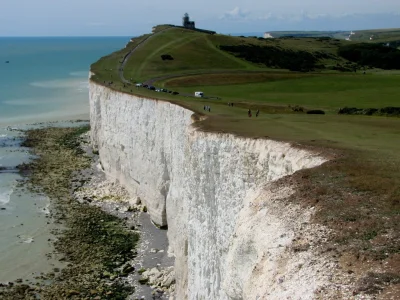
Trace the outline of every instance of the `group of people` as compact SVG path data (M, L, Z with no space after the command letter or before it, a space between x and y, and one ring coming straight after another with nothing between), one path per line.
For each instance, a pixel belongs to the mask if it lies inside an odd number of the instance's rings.
M209 106L204 106L203 110L204 109L206 111L211 112L211 107Z
M252 113L250 109L248 109L248 117L252 117ZM230 102L229 101L228 106L229 106L233 107L234 105L234 103ZM256 117L258 117L260 112L258 109L256 112Z
M248 117L252 117L252 113L250 109L248 111ZM258 109L256 112L256 116L257 118L260 112Z

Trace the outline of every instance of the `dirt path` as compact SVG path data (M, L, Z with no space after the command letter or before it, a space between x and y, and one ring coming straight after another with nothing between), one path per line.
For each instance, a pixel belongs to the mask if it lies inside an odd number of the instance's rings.
M124 78L124 74L123 74L125 66L126 66L127 62L135 51L146 42L153 37L174 27L170 27L159 31L149 36L143 40L126 55L125 56L123 59L123 60L119 69L119 76L122 82L125 83L130 83L130 81Z

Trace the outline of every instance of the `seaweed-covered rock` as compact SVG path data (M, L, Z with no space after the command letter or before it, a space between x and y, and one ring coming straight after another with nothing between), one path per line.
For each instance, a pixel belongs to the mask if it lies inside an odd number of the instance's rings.
M38 290L35 290L36 295L42 299L79 298L89 298L94 294L90 292L96 290L98 299L124 299L133 292L133 287L125 284L122 280L118 280L119 269L116 262L126 262L132 259L135 255L134 249L138 240L138 234L125 227L124 221L84 202L80 203L73 198L71 194L74 172L90 167L90 159L80 147L80 135L89 129L88 127L77 128L49 128L30 130L26 132L28 144L37 158L31 162L20 167L27 176L27 185L31 190L47 194L51 200L53 209L52 213L56 221L64 224L65 230L58 234L58 238L55 244L55 248L69 264L60 272L52 272L41 277L41 280L52 279L51 284L38 282ZM20 299L31 287L17 283L0 288L1 298L9 300ZM126 266L124 272L133 271L132 267Z

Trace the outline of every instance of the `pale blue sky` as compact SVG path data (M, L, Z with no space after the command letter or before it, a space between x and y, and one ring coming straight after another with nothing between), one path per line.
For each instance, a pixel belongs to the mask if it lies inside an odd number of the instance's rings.
M181 18L184 13L188 12L199 28L211 29L223 33L259 32L277 30L349 30L390 27L400 27L400 0L304 0L300 1L292 0L267 1L263 0L218 0L187 1L181 0L155 0L146 2L127 0L2 0L0 8L0 36L130 36L150 32L153 25L168 23L177 25L181 23Z

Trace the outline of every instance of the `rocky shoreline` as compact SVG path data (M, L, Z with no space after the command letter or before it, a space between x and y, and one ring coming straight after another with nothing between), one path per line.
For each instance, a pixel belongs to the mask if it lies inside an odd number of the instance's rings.
M168 299L173 292L175 287L175 276L173 267L174 259L168 255L168 240L166 234L166 230L159 229L153 224L147 212L147 208L140 204L132 204L133 201L127 191L117 183L107 180L105 174L102 170L98 155L92 157L91 167L80 171L74 174L74 181L71 186L71 192L76 201L89 203L100 208L104 211L126 221L126 227L140 235L140 243L136 246L137 254L130 263L136 271L129 274L125 279L128 284L135 287L135 292L128 297L128 299ZM91 153L92 149L89 144L89 135L84 136L85 142L83 148L87 153ZM86 182L82 185L78 184L82 181Z
M55 233L57 238L55 244L56 253L48 254L60 256L66 267L37 277L37 281L24 283L20 280L0 285L0 298L5 299L159 299L166 299L169 292L173 291L174 276L172 267L173 261L167 254L167 243L166 234L154 227L143 212L147 208L129 204L129 195L117 184L107 181L99 166L96 155L92 153L88 140L88 126L71 128L59 128L53 127L28 130L23 146L30 147L37 158L29 163L18 167L26 177L25 184L33 191L45 194L51 198L53 208L49 221L62 224L65 229ZM159 238L153 236L161 233L165 237ZM156 249L151 245L156 244L161 242Z

